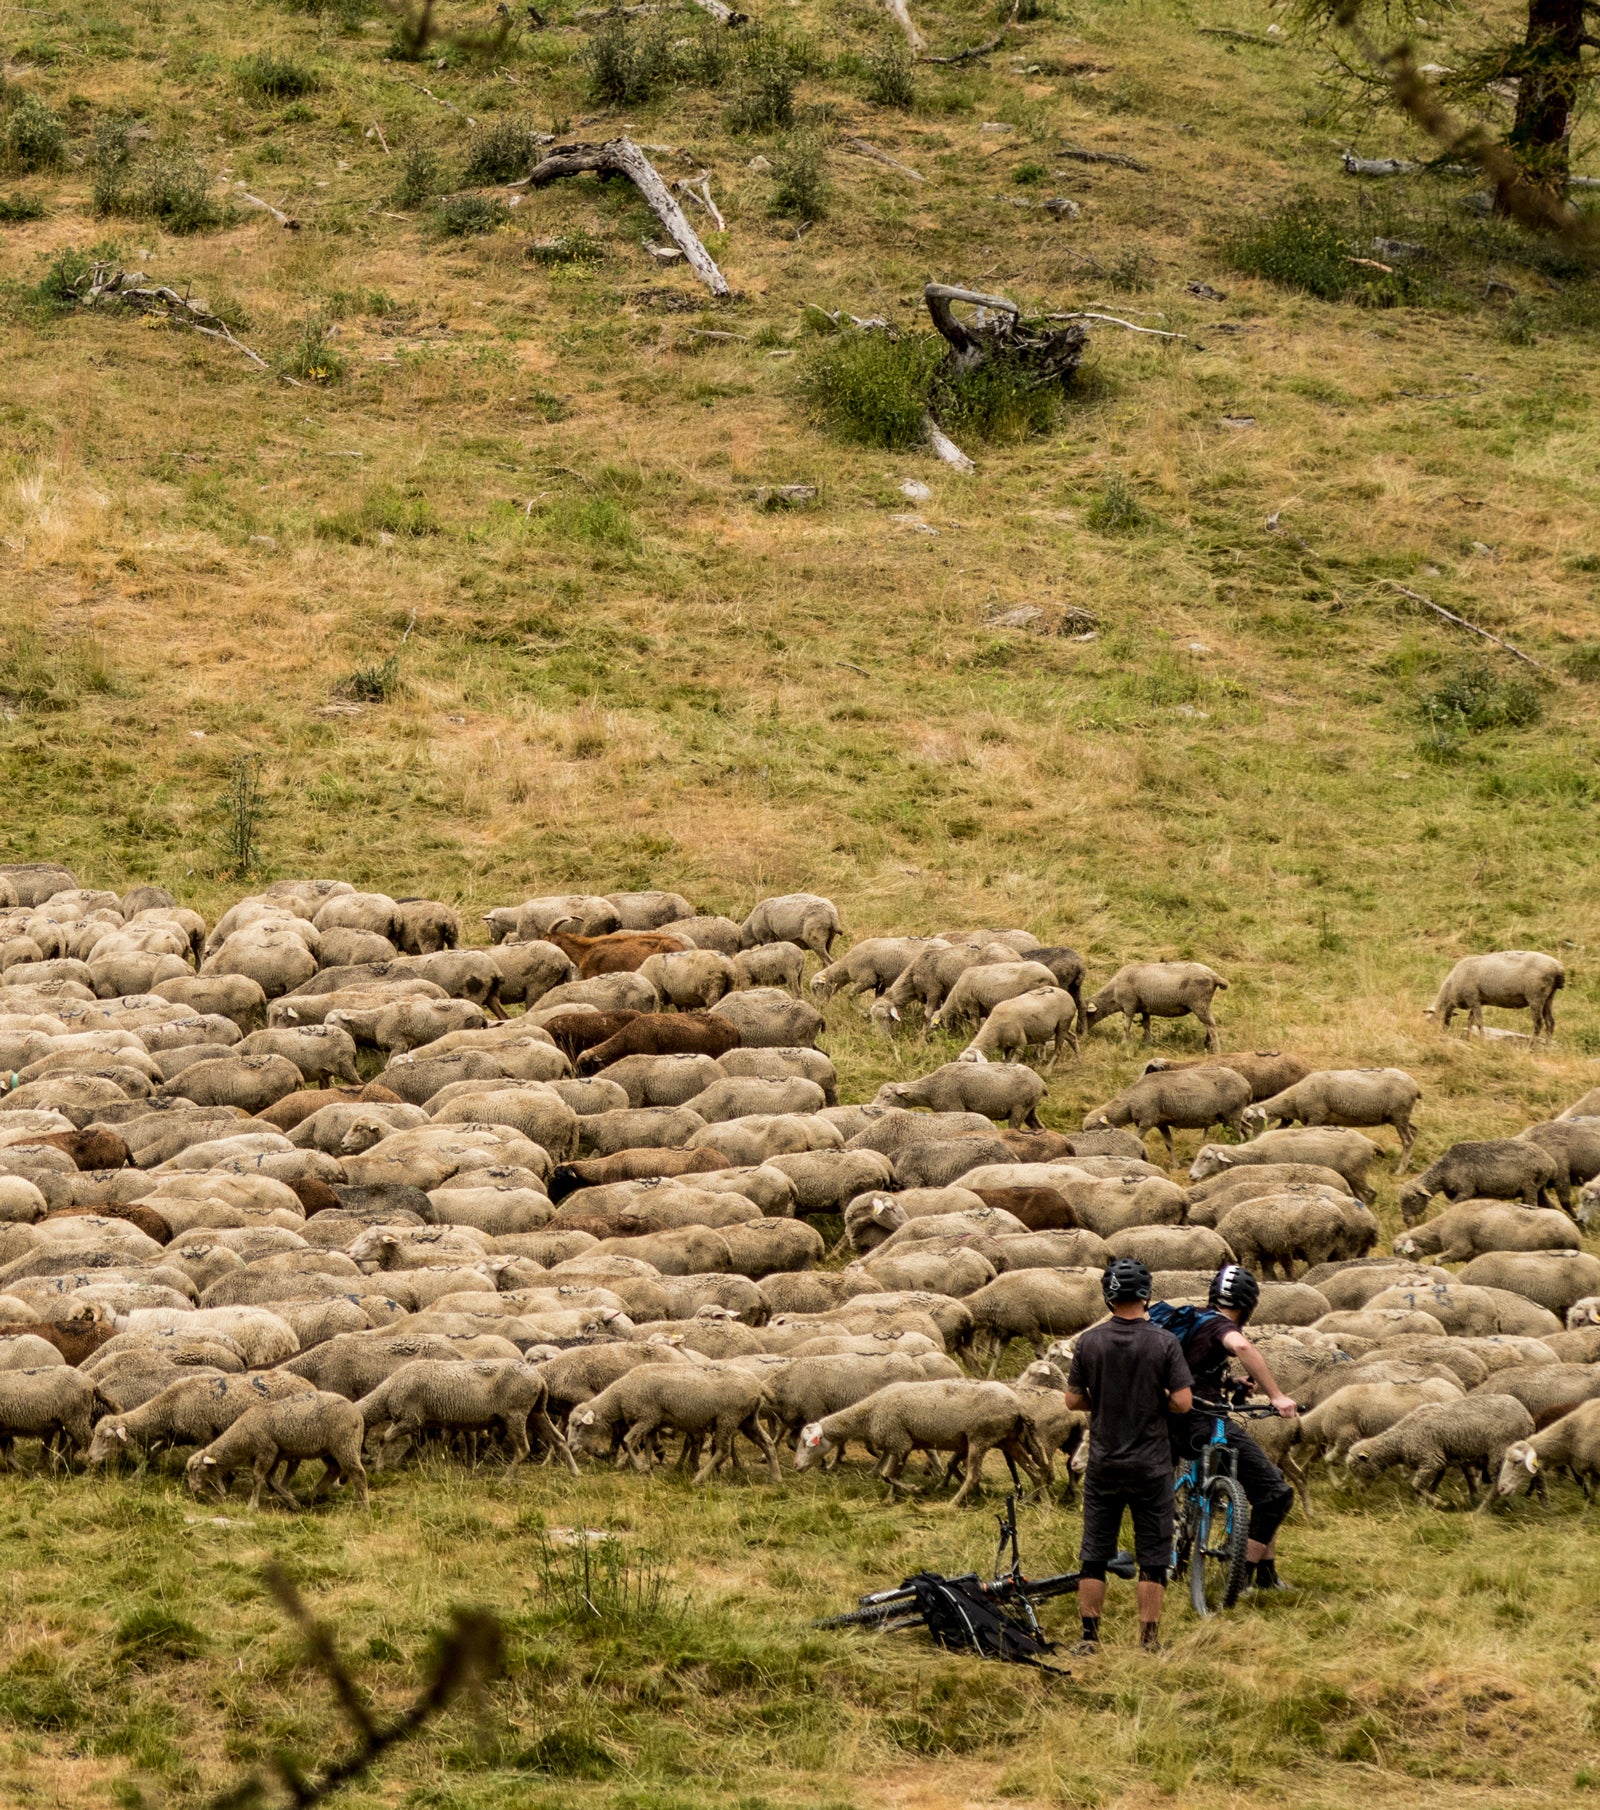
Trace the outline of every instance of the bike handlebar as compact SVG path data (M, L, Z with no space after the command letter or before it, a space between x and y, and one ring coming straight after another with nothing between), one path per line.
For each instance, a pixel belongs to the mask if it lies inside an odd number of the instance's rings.
M1252 1404L1222 1403L1200 1400L1196 1400L1193 1405L1195 1410L1223 1417L1242 1419L1261 1419L1277 1417L1279 1411L1269 1404ZM1306 1412L1302 1404L1296 1403L1297 1412Z

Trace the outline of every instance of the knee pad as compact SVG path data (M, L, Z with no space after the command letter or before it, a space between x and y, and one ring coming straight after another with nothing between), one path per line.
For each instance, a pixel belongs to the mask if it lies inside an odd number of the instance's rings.
M1093 1561L1081 1563L1079 1571L1079 1579L1105 1582L1107 1577L1108 1562L1103 1560L1097 1562Z
M1169 1568L1165 1566L1155 1567L1139 1566L1138 1579L1140 1583L1153 1583L1164 1587L1168 1580L1168 1574Z

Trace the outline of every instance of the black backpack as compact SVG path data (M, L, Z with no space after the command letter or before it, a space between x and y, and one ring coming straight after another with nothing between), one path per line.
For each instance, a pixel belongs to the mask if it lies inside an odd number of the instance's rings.
M1043 1639L985 1597L976 1579L946 1577L925 1571L905 1580L902 1587L915 1590L918 1609L934 1641L950 1651L973 1653L1005 1662L1027 1664L1046 1671L1060 1672L1062 1668L1046 1665L1041 1656L1055 1648L1055 1643Z

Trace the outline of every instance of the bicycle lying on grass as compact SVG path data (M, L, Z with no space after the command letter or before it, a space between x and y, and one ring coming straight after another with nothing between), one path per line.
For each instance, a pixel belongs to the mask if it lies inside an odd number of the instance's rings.
M993 1579L984 1581L975 1572L936 1581L980 1600L989 1607L1015 1614L1036 1640L1044 1640L1033 1606L1077 1590L1078 1571L1028 1578L1020 1565L1015 1494L1008 1497L1005 1512L997 1517L999 1538ZM926 1625L926 1618L914 1580L908 1580L897 1588L862 1595L855 1610L814 1623L819 1628L863 1627L881 1631L895 1631ZM1129 1580L1137 1574L1133 1555L1120 1551L1107 1567L1110 1575Z
M1213 1431L1198 1453L1179 1466L1175 1481L1175 1530L1171 1576L1175 1582L1187 1569L1191 1604L1198 1617L1235 1605L1248 1575L1247 1551L1249 1504L1237 1474L1237 1455L1227 1440L1227 1421L1272 1418L1277 1412L1273 1407L1196 1401L1195 1409L1213 1417Z

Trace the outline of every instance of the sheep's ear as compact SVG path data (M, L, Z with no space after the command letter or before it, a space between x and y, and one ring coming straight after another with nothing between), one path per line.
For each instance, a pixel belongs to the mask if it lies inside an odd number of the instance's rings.
M1534 1448L1530 1447L1524 1453L1522 1461L1530 1475L1536 1474L1539 1467L1538 1456Z
M590 1425L594 1424L596 1418L594 1413L591 1409L586 1409L577 1416L577 1424L582 1425Z
M203 1454L200 1458L200 1463L205 1466L215 1466L216 1461L213 1457L207 1454Z
M126 1442L128 1438L127 1430L125 1426L119 1425L116 1429L116 1433L119 1440Z
M814 1448L822 1442L822 1433L821 1422L809 1424L803 1428L800 1437L801 1444L808 1448Z

